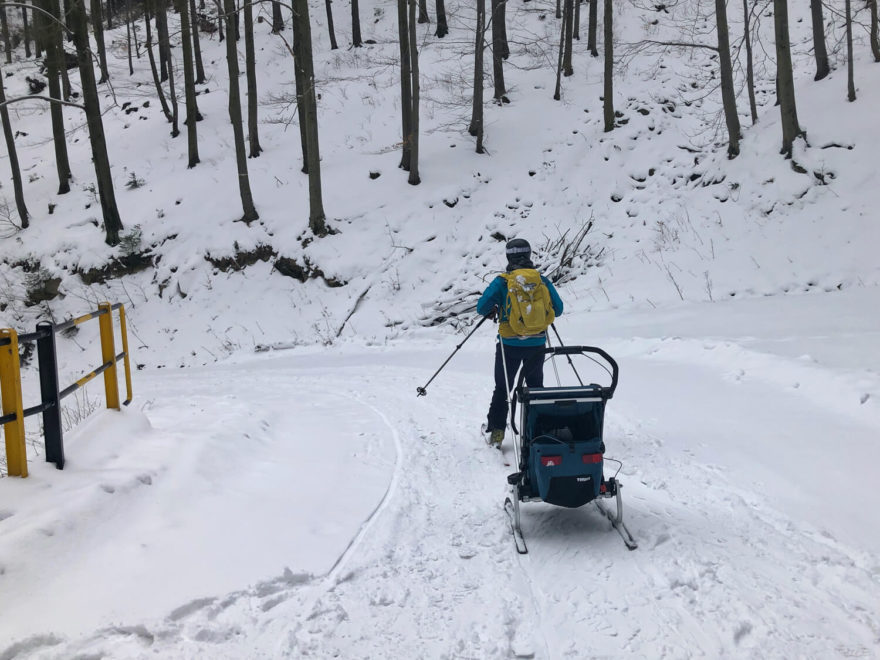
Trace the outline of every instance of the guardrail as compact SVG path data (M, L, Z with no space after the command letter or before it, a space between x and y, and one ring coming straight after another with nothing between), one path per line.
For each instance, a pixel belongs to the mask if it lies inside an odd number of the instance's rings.
M56 325L50 322L39 322L34 333L18 335L13 329L0 329L0 400L2 404L0 423L4 429L8 476L26 477L28 473L25 442L24 419L29 416L42 413L46 460L63 470L64 464L63 434L61 420L61 400L103 373L107 408L120 409L117 369L117 362L123 359L127 398L122 405L128 405L132 399L130 362L124 304L101 303L98 310ZM57 333L95 318L99 320L101 342L102 364L64 389L59 391L55 337ZM19 344L36 341L42 403L23 409L19 355ZM119 309L119 316L122 352L116 354L112 312Z

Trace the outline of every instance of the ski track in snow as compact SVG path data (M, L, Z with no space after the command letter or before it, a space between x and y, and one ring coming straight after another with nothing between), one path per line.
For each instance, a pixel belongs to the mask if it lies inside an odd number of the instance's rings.
M436 384L427 398L415 399L414 386L422 372L383 363L382 355L318 373L307 365L279 366L282 381L309 388L316 398L353 398L364 410L364 425L380 423L396 453L388 488L346 548L323 577L289 571L246 589L182 604L162 620L115 626L73 640L49 633L22 640L0 652L0 660L16 658L268 657L421 658L755 657L875 657L880 651L880 628L876 611L880 596L880 563L875 555L849 548L831 535L783 515L758 493L730 480L722 466L698 462L689 451L673 451L631 409L633 403L610 401L606 425L607 454L626 460L621 475L626 520L641 546L629 553L607 520L591 506L570 510L535 503L522 505L522 523L531 554L517 556L502 509L508 467L482 442L477 430L486 402L460 394L486 390L485 375L463 372ZM706 380L692 384L695 389L717 387Z

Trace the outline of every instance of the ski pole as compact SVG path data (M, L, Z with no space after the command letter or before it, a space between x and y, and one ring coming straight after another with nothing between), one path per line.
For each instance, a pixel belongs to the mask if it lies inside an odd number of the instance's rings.
M457 352L476 331L490 316L484 316L476 325L460 344L457 345L455 349L443 363L437 371L433 375L425 385L421 387L417 387L417 396L426 396L426 389L434 379L438 375Z
M580 377L574 366L571 356L567 354L566 356L570 365L578 380L580 385L583 386L583 382ZM558 332L555 326L555 324L551 323L551 327L556 336L560 346L564 348L564 345Z

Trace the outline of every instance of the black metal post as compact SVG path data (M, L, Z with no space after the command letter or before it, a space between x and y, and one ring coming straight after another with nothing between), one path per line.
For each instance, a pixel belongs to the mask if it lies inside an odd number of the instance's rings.
M64 463L63 437L58 379L54 325L50 322L39 322L37 326L37 331L40 335L37 340L38 358L42 403L46 407L43 411L43 421L46 457L47 462L55 463L57 469L63 469Z

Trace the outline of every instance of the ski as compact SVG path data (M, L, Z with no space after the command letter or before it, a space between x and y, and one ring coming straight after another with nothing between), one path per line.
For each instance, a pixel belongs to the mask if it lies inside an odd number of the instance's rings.
M597 508L611 523L613 527L619 534L629 550L634 550L638 548L638 544L623 522L619 514L616 515L596 501Z
M504 508L507 514L510 527L513 536L518 554L527 554L528 551L516 513L512 500L509 497L505 499Z

